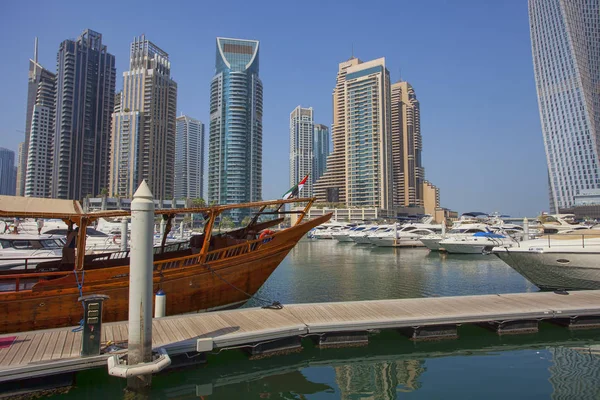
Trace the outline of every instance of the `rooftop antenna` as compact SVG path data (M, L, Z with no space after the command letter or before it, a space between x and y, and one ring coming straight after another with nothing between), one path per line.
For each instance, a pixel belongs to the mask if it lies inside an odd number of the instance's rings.
M354 58L354 46L352 42L351 47L351 58Z
M34 46L34 61L37 65L38 61L38 37L35 37Z

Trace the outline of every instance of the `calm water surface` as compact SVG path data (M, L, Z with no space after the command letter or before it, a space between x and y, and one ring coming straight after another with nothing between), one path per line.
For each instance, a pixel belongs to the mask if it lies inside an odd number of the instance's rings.
M207 364L168 372L154 377L151 398L164 399L450 399L505 399L509 397L535 399L600 399L600 355L600 330L574 332L542 322L539 334L502 337L477 327L461 325L457 341L414 343L392 330L373 335L367 348L318 350L307 338L303 342L304 350L298 354L251 361L239 350L231 350L210 356ZM263 298L289 303L464 295L538 291L535 287L494 256L444 256L421 249L378 248L323 241L301 241L268 280L258 294ZM80 372L77 377L77 386L68 393L55 397L68 399L83 398L94 399L123 398L124 380L108 377L104 370ZM251 300L247 306L261 305L257 300Z

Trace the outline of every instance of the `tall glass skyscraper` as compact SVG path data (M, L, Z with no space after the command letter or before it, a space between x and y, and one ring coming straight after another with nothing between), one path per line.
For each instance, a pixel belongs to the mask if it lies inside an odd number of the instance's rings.
M259 75L259 42L252 40L217 38L216 49L216 72L211 82L208 178L208 201L223 204L241 203L262 200L262 134L263 88ZM232 212L233 220L239 220L241 216Z
M18 165L16 191L17 195L22 196L26 195L26 185L30 140L33 118L37 118L34 114L34 109L36 105L40 105L42 99L44 105L53 109L54 95L55 75L38 63L38 41L35 37L34 54L33 59L30 59L29 68L26 117L25 134L25 138L24 143L19 152L19 161ZM47 96L40 99L40 88L42 88L42 92L47 92L47 89L52 90L51 96ZM48 129L51 129L53 121L50 121ZM41 158L45 157L47 154L39 154ZM49 195L46 188L45 196ZM52 149L48 149L50 154ZM50 179L46 178L47 182ZM34 153L35 156L39 155ZM52 110L52 116L54 111Z
M326 125L320 124L314 124L314 143L313 152L314 156L313 169L313 182L315 182L327 171L327 158L330 153L330 140L329 129Z
M303 108L299 105L290 113L290 186L293 187L308 174L308 178L299 197L311 197L313 192L313 185L314 179L313 166L314 156L313 152L314 144L314 126L313 111L312 107L308 108Z
M204 198L203 186L204 182L204 146L205 142L204 137L204 124L200 121L185 115L176 118L176 139L175 162L175 198Z
M88 29L81 34L76 41L66 40L61 43L57 57L56 94L51 197L55 198L81 200L88 195L98 195L103 188L108 188L111 121L114 105L116 72L114 56L107 51L107 47L102 44L102 34Z
M110 195L118 195L131 198L143 180L147 182L156 199L173 199L174 191L175 139L176 121L177 85L170 75L171 65L168 54L143 35L132 40L130 51L130 69L123 73L124 82L122 95L114 100L119 104L114 113L111 138L112 150L109 189Z
M550 195L550 208L552 212L573 206L574 196L585 190L600 188L600 72L600 0L529 0L529 12L534 70L540 115L546 153Z
M16 169L14 163L15 159L15 155L14 151L4 148L0 147L0 195L15 195L16 183Z

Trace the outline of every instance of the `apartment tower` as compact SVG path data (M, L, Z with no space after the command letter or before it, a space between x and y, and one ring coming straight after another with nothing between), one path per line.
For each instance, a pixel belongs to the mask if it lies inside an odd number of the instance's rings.
M40 85L49 86L54 86L55 82L55 74L41 66L38 62L38 39L35 38L33 59L29 59L29 72L28 81L25 138L23 145L19 149L19 161L17 167L17 181L16 194L20 196L25 196L25 191L28 161L28 155L30 140L32 120L35 106L39 101L39 89ZM51 104L46 102L47 106L51 106Z
M15 152L11 150L4 148L0 147L0 195L15 195L16 185L16 171L14 163L15 159Z
M187 116L183 115L176 118L176 138L175 161L175 198L204 198L204 175L203 171L204 163L204 150L205 146L204 133L204 125L201 121Z
M66 40L61 43L57 57L56 94L51 195L54 198L81 200L88 195L96 195L108 186L111 115L114 105L116 71L114 56L108 53L106 46L102 44L102 34L87 29L75 40Z
M290 186L294 186L308 174L308 178L299 196L302 197L311 197L313 193L313 188L314 176L313 169L314 155L313 151L314 147L314 126L313 111L312 107L308 108L303 108L299 105L290 113Z
M354 57L340 64L336 88L334 90L334 122L332 127L334 152L328 158L327 170L315 187L315 193L320 201L335 201L344 202L347 206L372 207L391 209L393 202L391 156L391 134L390 85L389 72L386 68L384 57L364 63Z
M41 79L38 84L35 103L32 110L32 117L30 127L29 144L27 152L27 163L25 183L25 196L30 197L46 197L50 196L50 183L52 175L52 165L53 135L55 112L55 76L48 73L45 79Z
M420 115L419 104L412 86L407 82L398 82L391 85L391 135L393 182L393 201L395 206L407 207L412 206L421 208L424 204L423 194L424 170L421 159L422 143L420 127Z
M231 39L218 37L216 45L216 70L210 86L210 115L208 177L208 201L223 204L241 203L262 200L262 125L263 103L263 86L259 76L259 42L254 40ZM237 222L242 219L241 210L235 210L230 216Z
M546 154L549 185L550 208L552 213L570 207L574 204L574 196L585 190L600 188L600 89L600 4L600 0L529 0L529 13L534 70L543 137Z
M316 182L324 174L327 169L327 158L330 153L330 141L329 128L325 125L319 124L315 124L314 127L313 162L313 182Z
M170 73L171 67L168 54L142 35L132 42L130 52L130 69L123 73L124 83L123 91L112 118L113 122L111 138L112 150L109 191L111 195L131 198L142 180L146 180L156 199L172 199L174 194L175 145L176 125L177 85L171 78Z

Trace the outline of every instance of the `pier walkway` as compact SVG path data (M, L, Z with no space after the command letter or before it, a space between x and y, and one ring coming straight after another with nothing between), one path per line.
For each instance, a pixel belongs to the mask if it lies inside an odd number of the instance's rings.
M409 329L416 332L420 329L442 327L446 330L460 324L481 323L500 328L503 324L522 323L517 328L535 332L539 320L551 320L575 323L578 319L592 321L587 327L597 327L600 322L600 290L588 291L572 291L568 295L549 292L385 300L286 305L281 309L269 309L253 308L165 317L153 320L153 347L165 349L171 357L185 353L206 352L236 346L248 345L254 347L273 341L298 338L305 336L326 337L327 335L356 333L382 329ZM77 371L88 368L106 366L111 353L88 357L80 357L81 332L72 332L72 327L48 330L0 335L0 383ZM103 343L111 342L118 346L126 347L129 323L125 322L105 323L102 328Z

